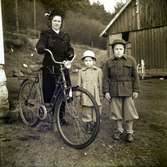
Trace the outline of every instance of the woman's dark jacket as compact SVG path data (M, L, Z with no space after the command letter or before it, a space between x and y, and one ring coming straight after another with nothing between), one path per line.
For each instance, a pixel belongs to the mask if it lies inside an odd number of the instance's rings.
M36 48L38 53L40 54L44 54L43 65L42 73L43 81L43 89L44 101L46 102L50 102L50 100L53 94L55 87L55 83L58 78L60 74L60 65L56 64L54 64L48 52L45 51L45 49L47 49L51 50L54 56L55 60L59 61L70 60L73 58L74 54L74 49L71 47L69 35L66 33L60 31L60 33L58 34L51 29L49 29L49 30L41 32L39 41L37 43ZM65 70L65 75L67 82L68 80L67 84L70 85L70 79L68 70ZM56 74L53 78L53 76L54 75L50 74L54 72Z
M70 38L68 34L60 31L60 33L58 34L51 29L49 29L49 30L41 32L39 41L38 42L36 46L37 52L40 54L44 54L45 56L43 60L43 63L44 67L53 65L57 67L59 67L59 65L55 65L52 60L49 54L43 49L47 49L51 50L55 58L55 60L59 61L70 60L73 58L74 54L74 50L71 46L70 42Z

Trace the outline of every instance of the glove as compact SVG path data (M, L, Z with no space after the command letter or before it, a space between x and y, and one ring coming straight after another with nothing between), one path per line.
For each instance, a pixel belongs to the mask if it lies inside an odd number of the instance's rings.
M109 101L111 101L111 97L109 92L106 92L105 94L105 98Z
M138 92L133 92L132 98L134 99L138 98Z

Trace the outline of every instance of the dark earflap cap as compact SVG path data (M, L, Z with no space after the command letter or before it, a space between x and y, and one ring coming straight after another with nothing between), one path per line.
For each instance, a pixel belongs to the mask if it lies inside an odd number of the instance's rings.
M122 39L117 39L113 40L113 42L109 45L113 47L113 46L117 44L121 44L125 46L126 45L126 41Z

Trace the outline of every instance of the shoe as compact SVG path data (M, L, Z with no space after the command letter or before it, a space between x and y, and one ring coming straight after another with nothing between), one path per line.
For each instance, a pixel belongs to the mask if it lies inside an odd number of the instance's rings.
M116 140L120 140L121 136L123 133L119 131L116 131L113 136L113 139Z
M68 97L67 99L67 103L71 103L73 101L73 97Z
M126 136L126 141L131 143L132 142L134 141L134 135L132 133L128 133Z
M60 125L62 126L66 126L70 124L63 118L60 120Z
M46 132L54 130L53 129L53 128L52 124L51 124L47 122L41 122L38 126L39 129L37 129L41 132Z

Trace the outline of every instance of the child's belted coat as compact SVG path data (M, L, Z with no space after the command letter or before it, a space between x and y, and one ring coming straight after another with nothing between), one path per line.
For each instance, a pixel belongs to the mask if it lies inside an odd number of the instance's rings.
M83 68L79 70L78 83L78 85L86 89L94 96L96 101L99 106L101 106L101 103L100 98L102 95L102 70L99 68L95 66L89 68L87 67ZM83 96L82 99L82 105L87 106L92 106L91 102L89 100L86 96Z
M109 92L111 97L127 97L132 96L132 93L135 92L139 92L139 79L136 67L136 63L135 59L132 56L124 55L120 58L117 58L113 57L108 60L104 66L104 68L103 89L104 94L107 92Z

